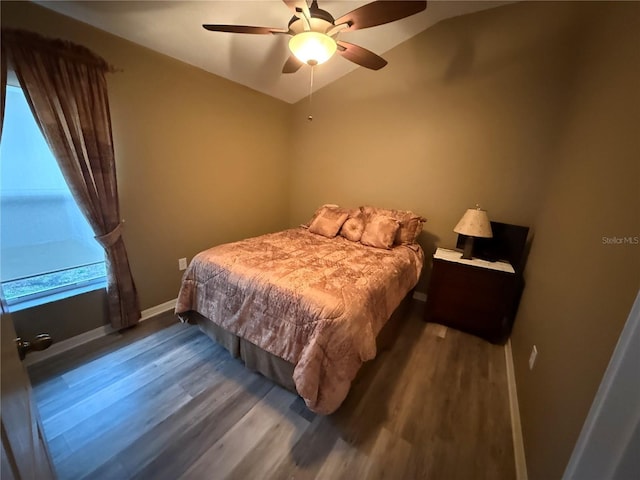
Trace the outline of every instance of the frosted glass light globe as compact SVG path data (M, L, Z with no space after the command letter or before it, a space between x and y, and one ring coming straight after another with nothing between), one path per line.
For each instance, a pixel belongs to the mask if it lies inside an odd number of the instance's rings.
M303 62L312 66L323 63L329 59L337 51L337 45L334 39L325 34L311 31L306 31L297 34L290 39L289 44L289 48L296 57Z

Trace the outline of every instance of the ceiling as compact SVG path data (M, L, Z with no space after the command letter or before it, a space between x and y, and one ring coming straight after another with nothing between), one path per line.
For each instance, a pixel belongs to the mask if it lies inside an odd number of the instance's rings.
M289 35L253 35L212 32L202 29L202 23L237 24L284 28L293 14L281 0L231 1L35 1L40 5L151 49L289 103L294 103L309 94L309 67L305 66L293 74L281 74L282 66L289 55L288 44ZM496 1L430 1L425 11L405 19L381 26L340 34L340 39L357 44L384 57L384 53L441 20L498 6L512 2ZM362 68L336 55L324 64L315 67L313 83L314 91L338 79L356 68ZM369 2L365 1L319 1L319 7L331 13L336 18Z

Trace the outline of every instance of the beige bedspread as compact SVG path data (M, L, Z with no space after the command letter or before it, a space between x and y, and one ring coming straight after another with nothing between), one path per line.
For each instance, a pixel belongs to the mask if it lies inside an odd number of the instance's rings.
M305 228L296 228L214 247L198 254L192 261L184 276L176 307L177 314L195 310L220 326L294 365L294 381L298 392L312 411L327 415L337 409L346 397L352 381L363 362L376 356L376 336L402 299L416 284L422 269L424 254L418 245L400 246L387 250L365 246L342 237L328 238L308 232Z

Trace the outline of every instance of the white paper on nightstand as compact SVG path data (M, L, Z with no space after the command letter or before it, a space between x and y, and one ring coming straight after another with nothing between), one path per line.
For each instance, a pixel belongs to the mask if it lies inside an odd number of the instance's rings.
M502 261L491 262L477 258L467 259L462 259L462 252L442 248L438 248L435 253L433 258L468 265L500 271L508 273L516 273L513 267L510 263Z

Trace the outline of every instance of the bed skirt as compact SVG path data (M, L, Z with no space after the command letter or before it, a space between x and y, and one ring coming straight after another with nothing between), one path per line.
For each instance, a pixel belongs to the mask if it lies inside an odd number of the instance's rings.
M180 315L187 318L190 323L198 325L201 331L222 346L234 357L242 360L246 367L251 370L259 373L281 386L292 392L297 393L293 377L295 365L266 351L246 340L224 329L199 313L194 311L190 311ZM390 349L394 342L410 307L413 291L412 289L405 297L381 330L376 339L377 351L381 352Z

